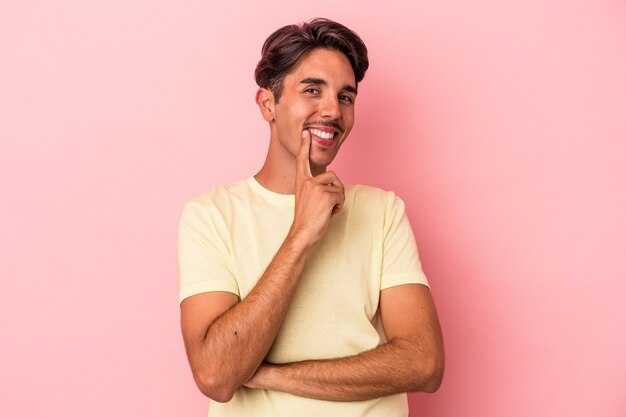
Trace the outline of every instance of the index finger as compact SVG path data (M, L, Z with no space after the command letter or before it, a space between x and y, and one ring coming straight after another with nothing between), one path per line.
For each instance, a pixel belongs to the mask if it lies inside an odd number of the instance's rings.
M302 131L301 142L298 154L296 160L296 178L311 178L312 176L309 158L311 142L310 132L306 129Z

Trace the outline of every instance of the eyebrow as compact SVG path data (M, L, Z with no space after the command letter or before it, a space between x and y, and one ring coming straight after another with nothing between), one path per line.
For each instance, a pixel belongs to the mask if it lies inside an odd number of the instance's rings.
M308 77L300 81L301 84L307 84L324 85L328 85L328 84L325 80L318 78L312 77ZM358 93L357 88L356 88L351 85L347 84L343 86L342 90L356 94Z

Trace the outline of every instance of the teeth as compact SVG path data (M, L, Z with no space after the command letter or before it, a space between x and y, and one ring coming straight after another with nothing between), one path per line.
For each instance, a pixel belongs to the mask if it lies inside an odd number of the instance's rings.
M315 135L323 139L331 139L334 137L334 133L330 132L326 132L316 129L310 129L310 132Z

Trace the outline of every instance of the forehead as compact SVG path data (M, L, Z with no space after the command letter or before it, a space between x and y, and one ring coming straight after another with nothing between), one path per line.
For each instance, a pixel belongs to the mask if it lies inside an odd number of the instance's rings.
M356 87L354 72L349 60L343 53L333 50L320 48L316 48L306 54L301 58L293 72L288 75L284 80L288 82L296 83L305 78L317 78L322 79L331 84L349 85Z

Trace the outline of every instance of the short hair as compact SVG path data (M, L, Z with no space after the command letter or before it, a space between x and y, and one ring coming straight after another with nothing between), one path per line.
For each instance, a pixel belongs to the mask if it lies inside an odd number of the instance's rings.
M362 80L369 65L366 46L357 34L343 25L325 18L317 18L299 25L287 25L277 30L267 38L262 47L262 55L255 70L255 80L260 87L269 88L273 93L277 103L282 93L284 78L295 69L296 65L305 54L316 48L322 48L339 51L347 57L352 67L357 85Z

